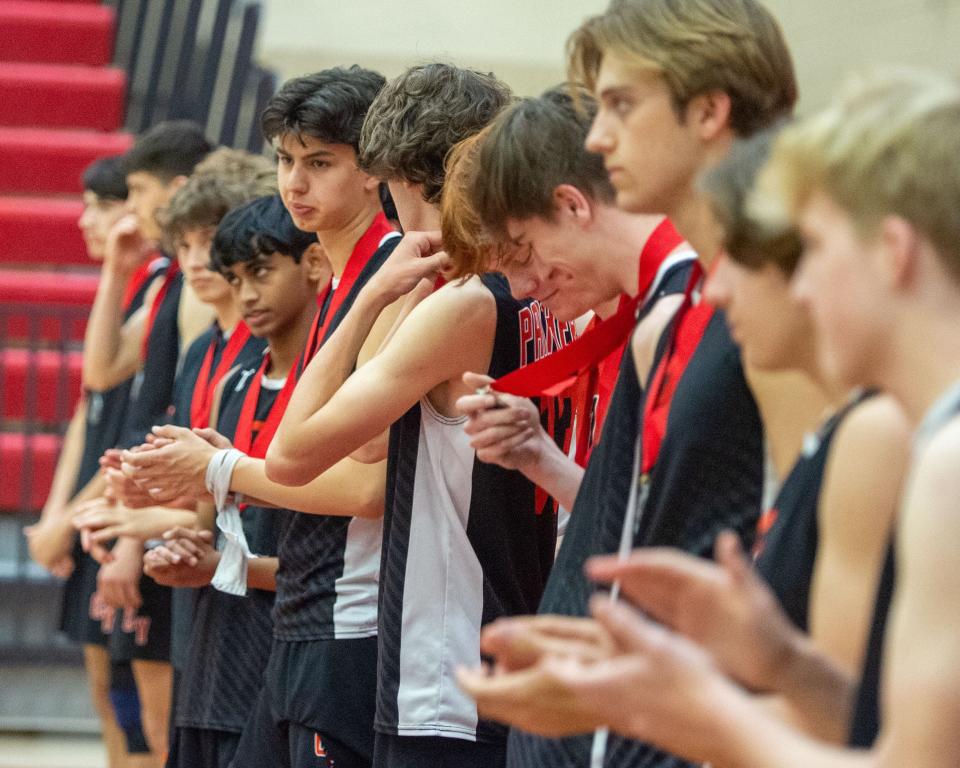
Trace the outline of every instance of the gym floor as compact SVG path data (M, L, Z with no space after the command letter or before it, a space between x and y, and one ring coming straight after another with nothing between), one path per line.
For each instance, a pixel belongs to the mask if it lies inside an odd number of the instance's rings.
M88 736L73 734L33 734L1 733L0 738L0 768L105 768L106 764L105 752L98 736Z

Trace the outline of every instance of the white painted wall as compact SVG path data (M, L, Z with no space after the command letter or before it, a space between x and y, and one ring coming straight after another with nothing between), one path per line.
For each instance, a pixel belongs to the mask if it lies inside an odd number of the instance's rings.
M260 59L288 77L336 64L362 63L392 76L411 64L439 58L475 68L494 71L522 94L535 93L561 80L564 73L564 41L581 20L604 9L608 0L380 0L265 0L265 22L260 44ZM822 105L848 70L881 62L940 68L960 75L960 0L768 0L767 5L781 21L795 57L802 91L802 109Z

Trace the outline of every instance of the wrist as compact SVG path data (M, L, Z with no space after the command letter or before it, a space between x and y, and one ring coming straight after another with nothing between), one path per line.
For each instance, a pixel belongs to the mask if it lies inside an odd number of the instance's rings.
M380 288L379 281L371 280L362 288L357 298L357 302L361 305L361 315L369 312L376 316L395 300L390 294L388 288Z

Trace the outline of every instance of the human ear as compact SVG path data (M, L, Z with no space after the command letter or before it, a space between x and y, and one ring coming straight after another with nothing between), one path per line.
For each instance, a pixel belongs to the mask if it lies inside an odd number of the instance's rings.
M569 184L562 184L554 189L553 198L555 213L572 217L581 226L591 222L593 215L593 208L590 200L579 188Z
M730 127L730 123L732 104L730 95L722 90L712 90L697 95L690 100L685 110L686 122L696 128L701 140L712 140Z
M309 279L319 283L325 281L332 273L332 269L325 252L321 244L318 242L310 245L302 255L301 261L305 267Z
M902 288L908 286L916 275L922 243L921 236L912 224L900 216L887 216L882 220L879 230L879 252L880 266L884 280L891 288Z

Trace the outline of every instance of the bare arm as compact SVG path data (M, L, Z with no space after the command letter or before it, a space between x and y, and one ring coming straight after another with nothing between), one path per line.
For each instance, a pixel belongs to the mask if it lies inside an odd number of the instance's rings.
M180 348L185 351L195 339L209 327L214 318L214 313L210 306L201 302L189 284L185 282L182 288L180 303L178 309L178 324L181 343Z
M240 460L235 467L231 481L231 491L242 493L246 498L264 501L271 505L309 514L376 518L383 516L386 475L386 461L367 465L345 457L305 486L284 486L267 479L264 460L247 457Z
M87 408L87 401L85 397L79 402L72 417L65 435L51 488L43 512L61 510L70 500L76 483L85 444L85 431Z
M120 219L110 232L99 285L85 333L83 363L83 384L90 390L103 391L115 386L135 373L140 364L140 353L148 310L154 296L157 283L155 283L141 308L124 323L123 296L131 276L136 268L144 259L148 250L139 232L136 218L128 215Z
M910 425L892 399L876 397L860 405L845 419L834 439L824 477L818 513L819 541L810 598L810 632L813 643L847 673L851 681L847 702L852 704L853 684L861 670L864 650L871 623L875 595L901 490L903 475L909 459ZM844 711L842 698L835 701L836 713L807 707L801 716L804 727L822 737L839 743L846 737L850 708Z
M439 245L438 233L408 233L386 262L362 289L355 302L333 335L320 349L303 374L285 413L267 457L267 472L270 477L290 485L303 485L317 475L305 453L314 451L317 440L313 419L327 404L356 367L363 365L385 346L386 339L396 333L396 321L405 304L399 299L417 286L426 274L433 273L445 260L445 255L433 253ZM378 436L378 432L356 446L355 451Z
M919 458L906 490L897 553L897 587L888 628L883 687L883 721L890 734L890 755L884 765L929 768L960 765L960 733L956 726L960 713L960 625L955 607L960 603L960 571L957 567L957 542L960 538L960 477L956 471L960 457L960 424L956 419L933 440Z
M297 424L285 418L281 429L288 427L285 439L275 439L267 453L267 474L287 484L305 484L380 434L417 402L442 383L459 379L465 370L488 367L496 320L496 310L494 298L478 280L461 285L448 285L422 301L410 314L383 351L353 373L320 409ZM292 425L297 427L291 438L289 429Z

